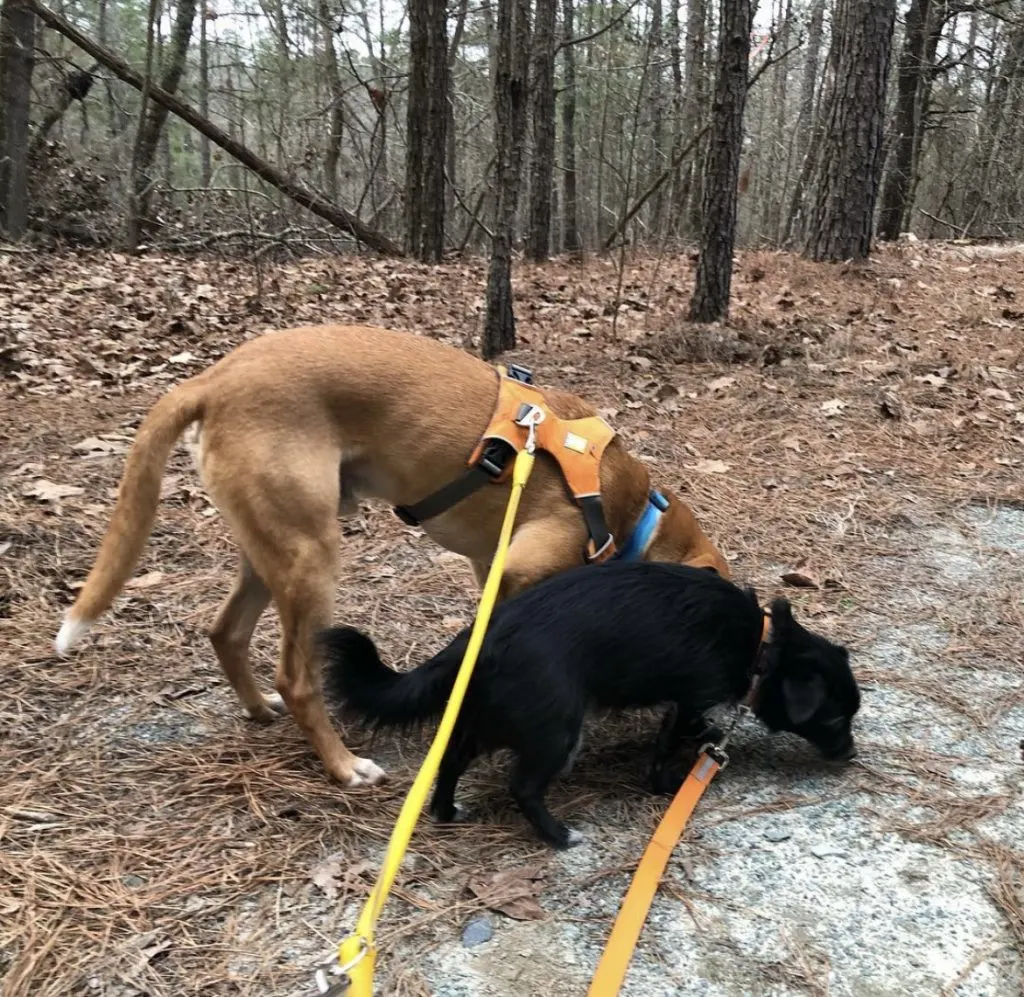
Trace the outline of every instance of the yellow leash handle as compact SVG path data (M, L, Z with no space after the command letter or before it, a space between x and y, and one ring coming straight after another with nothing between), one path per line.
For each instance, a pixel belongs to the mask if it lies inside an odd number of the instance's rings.
M482 593L478 610L466 651L433 742L404 802L390 840L380 874L358 920L355 932L339 945L338 962L349 980L347 997L371 997L376 956L375 933L377 921L397 874L454 728L497 598L513 527L521 496L533 468L534 454L531 448L520 450L514 463L511 492L497 546Z
M703 750L660 822L641 859L616 919L586 997L616 997L619 993L652 902L672 852L700 798L721 766L719 761Z

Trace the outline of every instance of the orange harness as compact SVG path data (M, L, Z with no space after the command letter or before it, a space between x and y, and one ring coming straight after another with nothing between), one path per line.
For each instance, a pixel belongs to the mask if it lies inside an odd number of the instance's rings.
M526 369L513 365L508 370L498 365L499 390L494 412L481 438L467 461L469 469L465 474L415 505L396 508L395 512L409 525L416 525L441 513L486 483L505 481L511 468L509 457L519 452L526 444L529 431L526 415L537 410L541 413L532 420L537 448L547 451L556 461L569 490L582 511L590 537L586 557L591 562L604 561L616 553L615 541L605 522L600 492L600 466L604 451L616 433L604 420L596 416L570 420L561 419L552 412Z

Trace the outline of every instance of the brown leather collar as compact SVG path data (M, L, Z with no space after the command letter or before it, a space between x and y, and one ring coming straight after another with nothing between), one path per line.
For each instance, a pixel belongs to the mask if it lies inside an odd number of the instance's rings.
M750 684L746 694L741 702L741 706L753 712L759 690L768 668L766 657L774 636L773 632L771 612L766 607L762 612L762 632L751 669L750 676Z

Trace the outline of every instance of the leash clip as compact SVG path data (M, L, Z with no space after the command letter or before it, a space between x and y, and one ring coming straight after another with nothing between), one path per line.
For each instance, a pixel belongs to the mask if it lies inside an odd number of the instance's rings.
M316 970L315 979L319 994L325 997L344 997L351 984L350 972L365 957L369 950L369 944L365 937L359 936L359 950L352 958L334 968L327 966L321 966ZM329 971L338 978L333 982L328 978Z
M351 983L350 977L346 974L339 976L333 983L328 976L328 968L320 967L316 970L315 977L317 993L324 997L344 997Z
M723 770L728 766L730 759L728 754L725 749L729 739L726 736L719 745L709 741L700 747L699 755L706 754L718 764L719 770Z
M525 446L527 453L534 454L536 447L536 427L545 419L545 413L543 409L536 405L524 402L520 407L514 420L515 424L528 430L527 440Z

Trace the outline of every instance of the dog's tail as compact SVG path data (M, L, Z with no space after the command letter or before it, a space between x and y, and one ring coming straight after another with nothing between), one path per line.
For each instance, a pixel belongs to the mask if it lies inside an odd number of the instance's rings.
M382 662L374 642L360 631L347 627L336 627L322 632L320 641L325 653L325 693L332 703L349 708L366 720L384 727L410 725L442 714L449 697L468 639L466 634L460 635L436 655L409 672L396 672Z
M160 399L148 413L138 430L128 455L112 517L95 562L76 600L66 615L55 642L58 653L63 655L84 636L92 624L109 606L131 574L151 531L156 514L165 464L174 445L187 426L202 418L206 394L201 375L177 386Z

